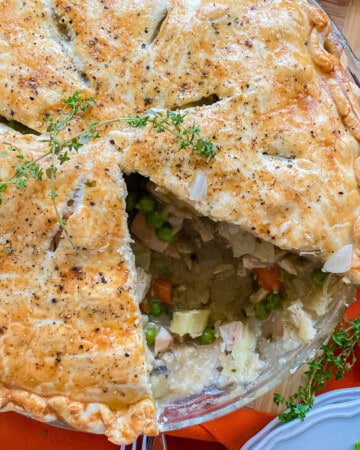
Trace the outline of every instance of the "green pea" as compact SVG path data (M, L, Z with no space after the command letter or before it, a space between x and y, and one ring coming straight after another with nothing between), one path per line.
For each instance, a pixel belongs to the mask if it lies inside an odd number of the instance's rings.
M324 272L323 273L321 269L316 269L310 274L310 278L312 282L315 286L319 287L323 286L325 282L328 275L328 274Z
M135 207L138 201L138 192L134 191L129 191L129 192L126 198L126 211L129 212L136 208Z
M281 308L282 304L282 297L280 294L274 293L269 293L265 298L265 302L266 306L269 311L270 312Z
M155 209L148 214L146 216L146 221L148 225L155 229L156 229L160 228L163 224L166 218L166 214L165 211L159 209Z
M149 309L150 315L157 317L163 312L164 308L163 303L160 301L156 299L153 299L150 303L150 311Z
M170 242L172 241L174 236L173 229L172 225L170 223L166 222L164 222L162 226L156 230L156 234L159 239L164 241L166 242Z
M137 203L136 206L137 209L145 214L147 214L154 210L156 206L156 202L154 198L149 195L150 194L145 193L140 199Z
M259 320L264 320L269 317L270 312L264 302L260 302L255 304L255 317Z
M208 345L214 342L215 338L215 333L214 329L210 327L206 327L202 334L199 338L199 341L201 345Z
M144 330L146 341L148 346L150 347L150 346L154 345L156 336L157 334L157 330L156 326L149 324L147 324Z
M279 294L270 292L263 300L255 305L255 317L260 320L264 320L268 318L272 311L276 310L281 309L282 305L283 297Z

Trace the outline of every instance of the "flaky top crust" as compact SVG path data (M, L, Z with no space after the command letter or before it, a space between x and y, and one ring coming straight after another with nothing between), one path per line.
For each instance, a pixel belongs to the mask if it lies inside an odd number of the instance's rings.
M135 289L136 275L129 243L124 202L125 187L120 170L114 163L113 155L102 141L97 143L58 168L55 188L59 212L66 221L71 240L67 239L59 226L49 193L50 181L30 181L26 189L9 188L4 204L0 207L0 301L0 343L1 349L0 370L0 407L24 412L38 419L48 421L58 420L80 430L104 433L115 443L131 442L141 433L152 433L156 431L154 405L148 378L148 367ZM21 137L3 131L0 135L0 151L10 152L0 168L1 180L11 174L17 151L9 149L9 145L20 148L27 158L35 158L45 150L45 145L32 137Z

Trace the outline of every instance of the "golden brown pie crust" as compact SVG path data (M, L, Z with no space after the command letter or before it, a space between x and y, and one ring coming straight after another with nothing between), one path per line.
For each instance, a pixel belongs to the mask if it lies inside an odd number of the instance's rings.
M28 187L22 191L11 187L0 210L1 243L0 248L0 281L1 303L0 313L1 349L0 373L1 389L1 409L21 411L43 421L59 421L77 429L105 434L115 443L132 442L140 433L156 433L155 412L148 376L148 366L135 287L136 279L133 257L130 250L125 211L125 185L110 148L100 141L92 146L83 148L84 153L76 156L59 168L56 179L57 202L61 216L67 220L67 229L77 248L76 252L59 227L49 193L49 180L38 182L31 180ZM1 140L22 149L27 157L36 157L46 146L34 137L20 137L11 132L1 132ZM10 152L1 168L1 179L15 162L16 151Z

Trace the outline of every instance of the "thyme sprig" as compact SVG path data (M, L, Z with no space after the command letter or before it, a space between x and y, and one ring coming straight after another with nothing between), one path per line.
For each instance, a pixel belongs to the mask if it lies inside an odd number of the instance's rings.
M356 362L355 350L360 344L360 317L350 320L344 319L340 325L332 334L329 343L322 345L319 353L317 357L308 363L308 369L305 373L307 378L305 383L298 388L297 392L286 399L279 393L274 393L274 402L278 405L285 405L286 411L279 414L279 419L284 422L288 422L294 419L304 420L307 414L314 405L315 395L325 388L326 382L332 379L338 380L342 378L346 372L350 371Z
M42 155L36 159L28 159L22 154L21 149L14 146L9 142L5 142L6 150L3 151L0 156L3 158L7 156L11 150L17 152L16 156L17 160L13 167L15 169L15 173L5 180L0 181L0 206L2 203L3 198L2 196L3 192L11 185L15 185L16 188L19 189L27 187L28 181L31 178L39 180L42 180L43 176L43 171L38 163L44 156Z
M63 132L70 128L71 123L77 114L84 113L90 108L95 105L96 101L94 97L83 98L82 93L77 91L67 99L62 100L63 106L57 117L50 116L47 121L47 129L41 141L48 143L48 150L35 159L27 159L20 149L9 143L5 143L6 148L0 155L5 158L11 150L16 152L17 163L12 167L16 170L11 176L4 180L0 181L0 206L3 200L3 193L12 185L19 189L26 188L29 179L42 180L45 172L39 162L49 157L49 163L46 169L45 173L51 184L50 195L59 225L64 231L71 243L71 238L66 228L66 220L61 217L56 201L57 195L55 184L58 163L61 165L70 159L70 152L78 152L81 147L88 142L100 137L99 129L112 123L123 121L133 128L142 128L148 125L157 133L167 132L175 136L178 148L193 150L196 155L206 158L207 162L214 158L218 150L212 142L202 136L198 124L188 128L183 127L186 114L178 111L164 111L150 110L141 115L132 115L116 118L102 122L91 122L87 124L84 130L74 136L63 139Z
M139 115L131 116L121 119L127 122L129 126L136 128L141 128L150 123L156 133L168 132L176 137L177 144L179 149L185 149L190 148L194 151L196 155L206 157L207 163L216 156L217 150L216 146L209 140L201 136L200 127L194 124L191 128L182 128L186 113L175 112L167 110L166 112L153 110L149 110L143 115Z

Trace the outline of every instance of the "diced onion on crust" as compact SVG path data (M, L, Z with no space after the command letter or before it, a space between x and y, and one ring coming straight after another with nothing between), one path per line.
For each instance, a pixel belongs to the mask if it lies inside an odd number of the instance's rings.
M350 244L342 247L333 254L329 258L324 265L322 270L325 272L336 273L343 273L349 271L351 267L352 257L352 245Z
M206 198L207 194L207 179L205 174L203 171L199 170L200 171L197 171L194 179L191 185L190 184L189 195L189 199L194 201L198 201Z

